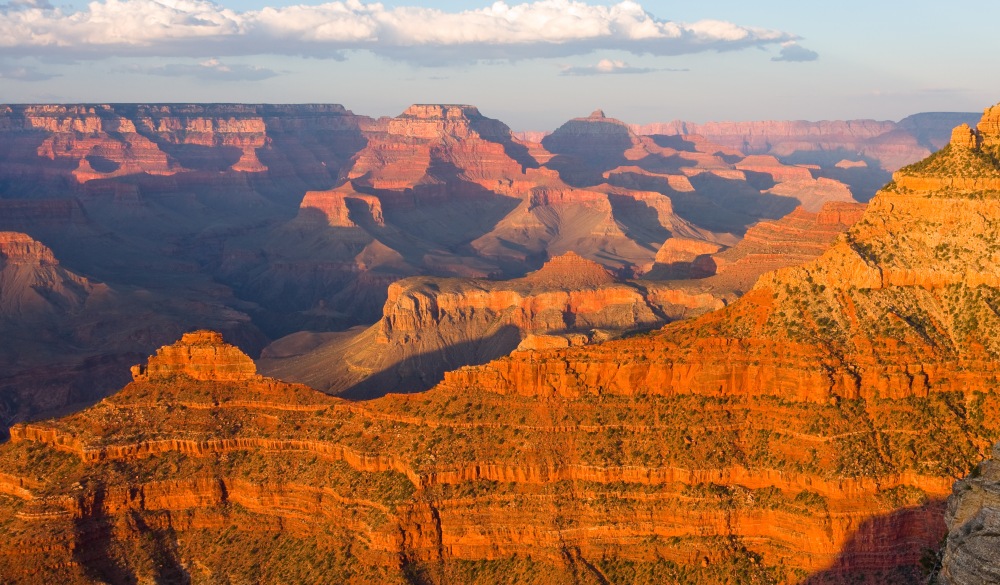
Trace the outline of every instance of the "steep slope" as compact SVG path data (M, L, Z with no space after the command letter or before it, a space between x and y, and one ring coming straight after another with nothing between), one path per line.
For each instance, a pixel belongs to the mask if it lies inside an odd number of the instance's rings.
M564 450L560 438L572 424L548 418L555 414L505 401L480 403L473 422L462 403L444 404L394 397L371 409L256 375L250 360L213 332L190 333L132 370L136 380L113 397L79 414L56 421L14 426L9 444L0 447L0 517L6 538L0 544L0 578L25 583L79 583L183 579L270 582L452 582L489 583L513 579L542 583L663 582L716 583L730 578L774 582L776 571L759 566L760 557L736 543L707 539L695 548L672 548L677 535L689 533L693 523L737 521L707 518L705 509L665 508L656 503L671 492L694 503L732 497L709 486L687 489L654 476L640 491L622 492L621 465L601 463L555 463L549 459ZM787 500L773 491L739 494L740 501L766 496L766 506L744 508L748 521L789 524L822 499ZM592 421L614 436L620 424ZM659 527L649 534L649 524L635 520L646 515ZM434 425L426 426L419 418L433 412ZM398 410L416 407L415 417ZM597 522L597 533L584 528Z
M49 313L60 310L67 310L81 307L88 296L93 293L94 285L84 278L64 270L47 247L25 234L16 232L0 232L0 318L12 321L27 313Z
M554 258L524 278L502 281L413 277L390 284L381 320L367 329L328 334L296 333L266 348L259 363L264 372L280 379L305 383L317 389L354 398L380 396L390 392L421 392L440 382L445 372L462 366L485 363L519 349L581 345L721 307L725 302L710 293L697 293L659 283L620 281L599 265L571 252Z
M746 297L729 307L696 320L673 325L656 334L581 348L513 355L490 364L449 373L438 390L444 394L475 391L516 397L537 405L554 400L635 408L652 400L681 428L702 430L668 447L668 461L689 460L700 469L716 469L724 492L765 485L784 490L773 478L794 469L806 476L852 486L849 492L823 491L829 512L850 522L831 526L826 515L799 519L801 528L826 526L825 536L812 538L812 548L786 540L790 535L771 534L766 542L750 529L730 525L721 535L751 538L766 560L830 568L824 580L861 573L889 582L911 582L923 547L935 546L942 530L937 515L952 478L968 470L1000 433L994 417L986 416L1000 406L995 387L998 373L995 300L998 283L993 256L1000 220L992 178L999 168L992 152L1000 136L995 128L1000 106L987 110L977 132L962 127L949 147L922 163L898 172L895 182L877 196L861 220L822 257L802 267L784 269L763 278ZM705 405L699 412L712 412L708 420L688 421L682 406L692 401ZM866 521L903 504L917 507L886 522ZM625 464L640 464L644 450L620 454ZM642 431L628 431L624 444L642 444ZM746 476L729 475L732 464L751 469ZM833 554L849 545L854 557L835 559ZM855 536L858 526L882 531ZM770 548L782 542L783 555Z
M362 581L597 583L911 583L920 581L919 558L943 535L943 498L1000 435L996 304L1000 279L990 258L1000 220L995 192L979 190L999 168L992 153L999 140L1000 106L987 111L977 133L962 128L949 148L922 165L902 170L850 230L816 261L766 275L744 298L721 310L650 333L583 347L520 351L485 365L458 369L428 392L350 403L255 375L250 362L209 332L191 334L135 370L136 381L113 398L70 418L13 427L11 443L0 448L4 477L0 516L10 537L0 545L0 572L22 579L160 578L181 568L238 580L263 566L268 572L256 580L328 580L347 573ZM255 565L244 555L255 550L280 551Z
M7 356L0 383L6 397L31 387L38 396L5 405L5 419L98 397L118 386L121 366L194 326L218 328L254 355L264 342L298 331L337 331L378 320L392 282L417 275L463 278L516 278L569 250L629 278L647 271L666 238L683 238L729 247L758 219L784 216L800 201L842 197L836 187L807 193L816 185L778 192L807 169L777 164L736 169L739 153L698 140L668 148L632 133L620 122L604 118L573 123L581 131L578 151L555 153L515 140L505 125L466 105L415 105L393 119L372 120L336 105L174 104L0 105L0 230L21 232L45 244L68 272L109 289L77 307L71 299L41 327L29 319L9 320ZM574 156L608 168L608 177L586 187L571 186L560 176L559 161ZM611 148L593 128L610 127L627 139Z
M35 426L14 427L10 444L3 446L3 473L0 477L0 517L6 542L0 555L0 581L42 583L235 581L240 582L405 582L397 555L402 547L395 505L415 491L406 475L389 469L383 460L332 445L325 449L316 435L345 405L309 389L256 376L252 360L214 333L204 331L185 334L178 343L160 349L146 365L132 368L136 380L115 396L46 430ZM61 444L54 450L37 451L47 436ZM292 429L303 425L311 429L292 438Z
M260 343L259 334L248 324L248 318L204 299L197 303L167 298L158 293L94 281L64 268L47 246L22 233L0 231L0 337L6 340L0 349L0 419L5 421L97 399L116 389L125 380L123 368L150 344L162 343L163 338L177 335L192 323L202 322L224 329L231 335L251 345Z
M969 476L956 482L949 498L945 518L948 529L947 536L939 555L927 558L934 571L930 584L935 585L984 585L1000 581L1000 559L997 554L998 538L996 527L1000 521L1000 501L997 496L1000 491L1000 468L997 463L1000 458L1000 447L995 445L989 458L980 463Z
M803 264L818 257L830 247L839 236L860 220L865 210L865 205L857 203L827 203L816 214L799 208L777 221L762 221L749 229L743 239L730 248L712 253L689 254L684 259L672 254L668 262L657 264L644 278L657 278L662 274L683 275L685 270L690 277L709 276L698 281L699 286L721 293L726 290L738 296L751 289L762 274L778 269ZM669 240L663 244L665 248L670 244Z

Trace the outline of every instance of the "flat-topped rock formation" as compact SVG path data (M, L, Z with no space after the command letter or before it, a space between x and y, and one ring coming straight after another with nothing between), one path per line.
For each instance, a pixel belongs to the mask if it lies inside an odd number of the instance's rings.
M511 139L510 129L500 121L485 117L475 106L467 105L425 104L416 104L408 108L400 115L390 120L388 126L388 132L393 135L406 136L427 139L439 139L447 137L458 138L468 138L475 135L485 138L507 141Z
M0 232L0 261L5 265L53 266L58 264L51 250L26 234L15 232Z
M392 392L419 392L437 383L448 370L497 358L514 350L540 347L542 342L580 345L618 336L626 332L651 328L667 321L721 307L725 300L705 291L666 283L621 282L600 265L570 252L554 258L523 278L501 281L450 278L410 277L390 284L381 320L367 329L321 335L299 333L280 340L265 349L259 364L268 375L308 384L328 392L366 398Z
M892 172L905 165L925 157L946 144L951 128L964 122L974 125L977 115L973 113L928 113L914 115L897 122L868 120L826 121L764 121L691 123L680 121L634 126L634 131L641 135L700 135L718 144L735 148L746 154L770 154L780 158L793 157L818 161L825 155L835 156L839 153L849 153L866 157L878 162L885 171Z
M134 381L168 380L177 376L184 376L197 380L235 382L257 379L256 368L254 361L236 347L223 342L222 335L216 332L203 330L184 334L177 343L159 348L154 356L150 357L147 364L133 366L132 371Z
M9 320L57 311L66 311L80 308L96 287L87 279L62 268L51 249L26 234L17 232L0 232L0 318Z

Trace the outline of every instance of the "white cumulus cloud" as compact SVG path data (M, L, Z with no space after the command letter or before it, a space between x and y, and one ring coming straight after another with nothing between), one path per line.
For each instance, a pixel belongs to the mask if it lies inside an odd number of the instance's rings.
M621 50L635 54L676 55L709 50L728 50L786 42L797 38L791 33L713 20L685 24L655 17L632 0L596 6L573 0L540 0L514 5L499 0L488 7L452 12L416 6L385 7L381 4L352 0L241 11L205 0L94 0L78 12L39 0L23 0L0 6L0 56L72 55L77 58L99 58L107 56L182 56L197 57L272 54L336 57L346 50L367 50L388 58L422 64L579 55L598 50Z

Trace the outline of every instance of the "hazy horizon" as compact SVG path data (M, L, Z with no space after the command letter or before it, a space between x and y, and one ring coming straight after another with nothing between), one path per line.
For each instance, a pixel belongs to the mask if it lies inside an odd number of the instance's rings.
M213 3L202 0L104 0L55 4L44 0L15 0L0 5L0 101L7 103L125 103L136 102L339 103L360 115L395 116L412 103L467 103L521 131L553 129L566 120L602 107L608 115L635 124L672 121L873 119L895 120L926 111L975 112L1000 100L1000 80L990 74L992 50L1000 42L976 31L967 21L991 22L1000 17L1000 6L960 0L944 8L926 1L893 8L854 0L839 3L836 10L781 1L750 5L730 0L715 2L580 2L553 0L523 3L469 3L446 1L292 3L285 0Z

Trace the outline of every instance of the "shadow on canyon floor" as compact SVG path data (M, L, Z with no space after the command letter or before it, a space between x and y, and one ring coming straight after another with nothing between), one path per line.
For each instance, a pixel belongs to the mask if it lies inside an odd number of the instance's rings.
M921 566L922 558L936 551L946 530L944 519L946 499L933 499L919 506L898 509L886 515L876 517L863 522L831 566L812 575L804 581L802 585L908 585L925 582L926 577Z
M454 343L435 350L404 356L339 393L340 397L355 400L365 400L377 398L390 393L415 393L427 391L442 381L446 372L466 366L484 364L508 354L516 348L521 340L520 330L511 325L504 325L484 338Z

